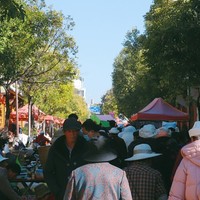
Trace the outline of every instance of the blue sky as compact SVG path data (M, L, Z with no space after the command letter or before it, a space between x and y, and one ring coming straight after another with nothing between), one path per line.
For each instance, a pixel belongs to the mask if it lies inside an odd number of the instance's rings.
M69 15L74 19L75 26L71 34L74 38L78 46L77 62L79 67L81 76L84 80L84 86L86 89L86 101L89 105L93 100L93 103L101 103L101 98L106 92L108 90L112 88L112 75L114 59L116 58L123 47L122 44L128 31L135 27L142 33L144 30L144 16L149 10L153 0L80 0L44 0L48 6L52 5L53 9L60 11L66 16Z

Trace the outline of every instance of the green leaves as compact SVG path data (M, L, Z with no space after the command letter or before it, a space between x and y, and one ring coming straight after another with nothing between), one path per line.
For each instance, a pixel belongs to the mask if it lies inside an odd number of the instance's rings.
M62 13L46 8L42 1L40 5L33 1L28 1L29 3L24 2L23 6L27 16L23 21L17 18L13 18L8 21L6 20L2 21L0 31L0 81L1 85L7 88L18 80L20 84L20 88L27 97L35 95L35 92L41 88L46 87L50 85L67 84L72 82L79 72L74 61L77 49L74 39L69 33L73 28L74 24L72 19L70 17L65 18Z
M156 0L149 11L145 16L145 20L146 30L144 35L139 35L137 30L130 30L125 37L124 46L114 63L113 77L113 92L116 99L119 111L124 113L128 116L144 107L148 102L157 97L162 97L173 103L177 96L184 95L189 87L198 86L200 77L200 69L199 65L200 61L200 51L199 47L200 43L200 2L196 0L188 1Z
M1 0L0 3L0 21L8 20L9 21L11 19L17 18L23 20L24 20L26 14L22 4L19 4L17 0Z

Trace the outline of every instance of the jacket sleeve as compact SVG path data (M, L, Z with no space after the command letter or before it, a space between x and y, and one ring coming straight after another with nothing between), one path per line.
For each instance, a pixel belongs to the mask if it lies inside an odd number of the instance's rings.
M45 182L46 182L50 190L55 196L59 195L60 192L60 188L56 182L57 182L56 179L56 174L54 161L53 156L54 158L54 152L50 148L48 155L47 160L45 164L44 173Z
M21 200L21 197L14 191L10 185L9 181L6 176L1 175L0 178L0 190L8 199L13 200Z
M75 196L76 198L75 189L75 180L74 171L72 171L71 175L68 182L65 192L65 194L63 200L71 200L76 199Z
M183 160L182 160L176 171L172 184L170 191L168 200L180 200L185 199L185 195L186 181L186 170L185 165Z
M119 199L124 200L132 200L132 197L128 181L126 175L125 170L123 173L121 184L121 198Z

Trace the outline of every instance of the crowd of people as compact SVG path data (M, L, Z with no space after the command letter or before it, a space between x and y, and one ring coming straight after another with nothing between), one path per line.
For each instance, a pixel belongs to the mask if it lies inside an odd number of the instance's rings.
M122 199L149 200L157 199L164 200L172 197L171 185L174 183L173 178L177 168L177 160L182 148L187 142L187 134L184 140L181 134L176 126L165 126L157 128L152 124L144 125L138 129L130 124L122 129L115 123L111 122L108 129L96 124L93 120L88 119L82 123L78 122L78 118L70 118L66 119L63 125L63 131L64 135L59 137L51 146L45 168L45 175L47 184L56 199ZM109 144L109 148L105 147L103 143ZM126 193L123 192L126 187Z
M114 121L110 121L110 127L106 129L89 118L82 123L78 120L78 116L73 113L67 117L62 126L55 134L54 138L50 139L41 131L34 142L41 146L50 145L48 155L44 167L44 177L48 191L48 196L44 199L65 200L90 200L105 199L144 200L168 200L199 199L200 195L199 185L200 163L199 159L200 151L200 121L195 122L194 126L187 132L181 133L175 124L163 124L163 126L156 128L154 124L147 124L137 128L130 124L123 128L117 126ZM1 178L1 168L9 171L9 165L7 166L0 166L0 180ZM17 195L15 198L11 197L7 197L7 199L21 199ZM5 159L0 157L0 164ZM4 193L0 186L0 194ZM21 171L15 171L15 176ZM16 194L12 191L10 194ZM183 140L183 134L185 135Z

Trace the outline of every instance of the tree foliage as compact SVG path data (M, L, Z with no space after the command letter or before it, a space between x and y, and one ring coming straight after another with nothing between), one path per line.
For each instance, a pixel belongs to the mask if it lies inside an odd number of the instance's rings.
M73 28L74 24L73 20L69 17L65 18L62 13L47 9L47 7L39 6L33 2L30 4L24 4L24 6L27 16L24 22L16 18L8 21L3 21L0 25L1 26L0 33L0 84L5 88L7 96L6 95L7 109L6 118L9 119L9 94L8 92L10 85L18 81L27 96L32 96L40 85L58 83L56 82L67 83L74 79L78 73L75 62L73 58L77 51L74 39L67 33Z
M44 112L48 114L56 116L65 119L68 115L72 113L76 113L79 117L79 119L83 121L88 118L89 114L87 106L83 98L75 94L74 93L74 88L72 84L73 83L63 84L62 84L58 83L60 84L49 85L43 86L43 88L38 89L35 94L34 97L34 101L37 106Z
M164 91L166 97L172 99L179 95L184 93L188 86L199 85L200 70L199 65L200 59L199 55L200 51L198 47L200 43L200 5L199 1L194 0L192 1L162 1L154 5L146 16L147 28L147 38L145 48L145 57L151 68L150 75L156 75L159 80L159 87L161 91Z
M118 107L120 112L124 113L128 116L139 110L156 97L161 97L167 100L174 105L176 97L180 95L185 96L188 88L195 86L199 86L200 74L199 60L200 30L200 2L197 0L184 1L178 0L155 0L150 10L145 16L146 32L140 36L138 31L129 31L126 37L122 50L115 60L114 64L113 79L113 91L116 98Z
M134 29L134 30L128 32L125 39L123 49L115 60L114 65L114 70L112 75L113 83L113 92L117 102L118 108L120 113L124 113L127 117L131 115L138 110L138 108L144 106L142 105L148 101L145 97L147 91L149 92L149 84L147 84L148 80L147 76L149 69L147 65L145 64L143 54L144 50L143 47L143 43L145 39L144 35L140 35L138 30ZM152 92L154 90L150 90Z
M25 11L22 4L18 3L18 1L16 0L0 0L0 21L14 19L12 18L17 18L23 20L24 20L25 16Z
M113 113L114 113L115 116L118 116L118 109L116 100L112 89L111 89L106 92L106 93L102 98L102 102L101 100L102 104L101 109L102 109L102 113L106 114Z

